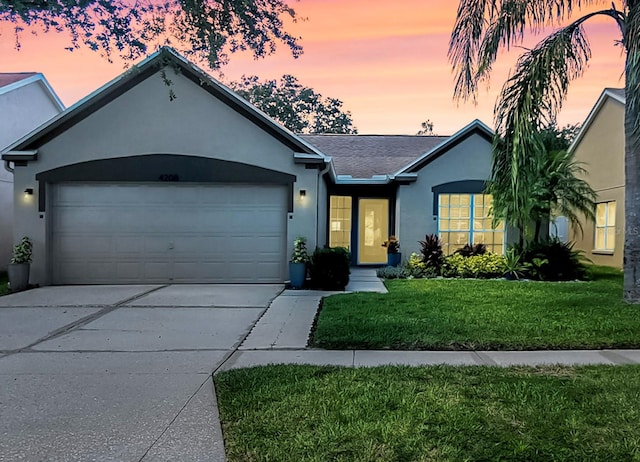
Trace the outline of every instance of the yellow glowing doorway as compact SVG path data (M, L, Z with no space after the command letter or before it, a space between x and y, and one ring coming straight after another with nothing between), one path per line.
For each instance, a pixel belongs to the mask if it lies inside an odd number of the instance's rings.
M359 199L358 262L360 264L383 264L387 262L386 248L382 245L388 237L389 223L389 199Z

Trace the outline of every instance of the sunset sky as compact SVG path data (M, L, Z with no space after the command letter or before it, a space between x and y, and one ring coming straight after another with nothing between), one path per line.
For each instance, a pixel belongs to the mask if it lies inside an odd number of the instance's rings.
M302 0L292 3L299 16L307 19L288 26L288 32L302 37L303 55L295 60L283 45L276 54L257 61L246 55L232 55L230 64L222 69L222 75L212 72L213 76L227 82L238 78L243 74L255 74L262 78L277 78L286 73L296 76L302 84L309 86L324 95L341 99L352 115L360 134L416 134L423 120L430 119L434 124L434 131L442 136L452 134L477 117L493 128L492 109L499 91L520 50L499 57L493 73L489 90L483 87L478 98L478 104L453 102L453 77L447 57L448 44L458 2L429 0ZM69 40L64 35L51 33L34 36L28 33L23 36L21 51L16 51L14 39L5 26L0 37L0 72L36 71L44 74L65 104L69 106L123 72L123 63L108 63L96 53L85 50L71 52L64 50ZM623 87L623 57L621 48L613 45L619 35L613 20L592 21L587 28L593 52L589 70L581 79L574 82L559 121L560 125L582 122L604 87ZM532 46L536 41L528 40L527 45Z

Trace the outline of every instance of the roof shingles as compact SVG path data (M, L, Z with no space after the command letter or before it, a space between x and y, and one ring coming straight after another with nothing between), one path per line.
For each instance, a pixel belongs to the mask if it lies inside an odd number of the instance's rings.
M324 135L300 135L304 140L318 148L322 153L333 158L336 174L341 175L350 175L354 178L370 178L375 175L390 175L400 170L425 153L431 150L449 138L441 136L378 135L345 135L328 134Z

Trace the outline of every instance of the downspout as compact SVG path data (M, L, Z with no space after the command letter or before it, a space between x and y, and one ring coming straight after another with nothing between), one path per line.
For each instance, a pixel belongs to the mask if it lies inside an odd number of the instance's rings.
M6 161L5 160L4 165L5 170L12 174L14 173L14 168L10 167L10 162L12 161Z
M318 225L319 221L320 205L319 199L320 187L323 176L330 171L331 167L331 159L329 158L325 168L318 173L318 177L316 195L316 207L317 207L315 219L316 240L316 247L320 246L319 245L319 230Z

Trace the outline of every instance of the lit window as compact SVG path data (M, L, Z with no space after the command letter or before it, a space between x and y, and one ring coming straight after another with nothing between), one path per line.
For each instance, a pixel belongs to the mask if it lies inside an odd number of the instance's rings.
M450 254L461 248L466 244L484 244L488 251L499 254L504 252L504 225L501 221L496 228L492 228L492 220L490 213L492 202L492 196L483 194L439 194L439 209L438 220L439 236L443 244L444 254Z
M596 217L595 240L595 250L606 251L613 251L615 247L615 225L616 201L610 201L608 202L598 203L596 207Z
M329 247L345 247L350 249L351 233L352 199L350 196L330 196L330 222Z

